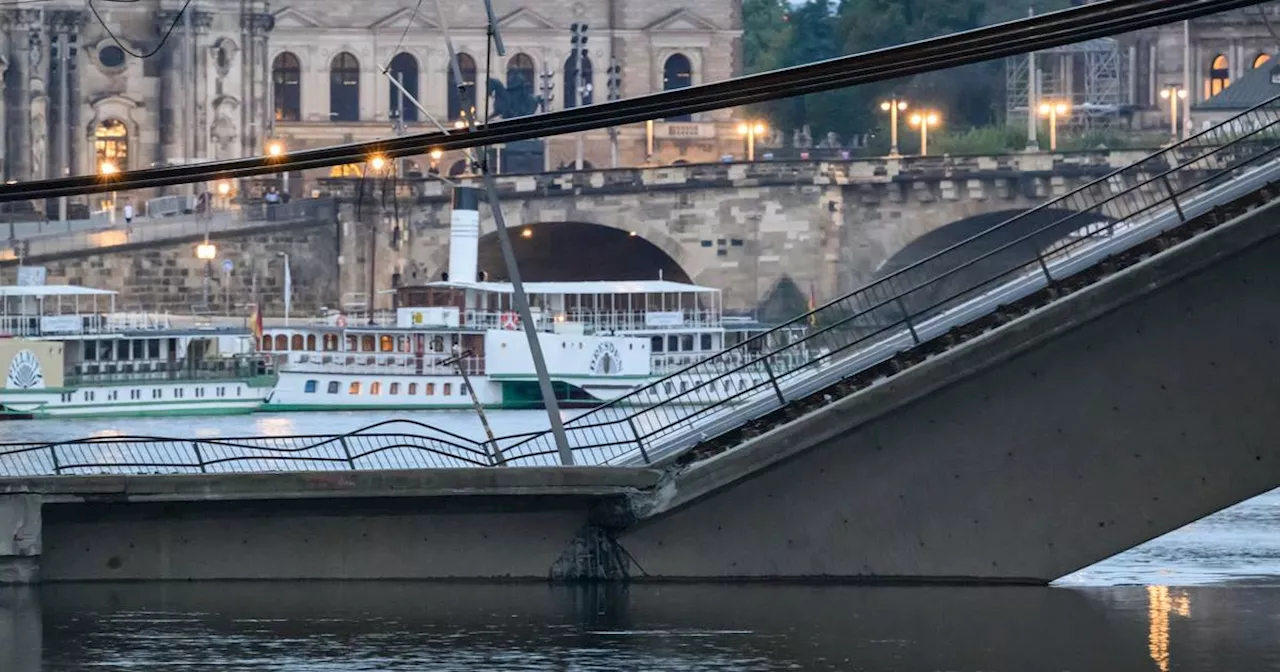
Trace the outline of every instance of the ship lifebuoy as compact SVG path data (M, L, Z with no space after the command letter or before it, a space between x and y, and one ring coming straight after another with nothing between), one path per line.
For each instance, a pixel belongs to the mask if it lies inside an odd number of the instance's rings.
M506 312L501 315L500 325L503 329L510 330L514 330L518 328L518 318L516 313Z
M341 328L345 328L347 325L347 320L344 314L337 317L336 323L337 327Z

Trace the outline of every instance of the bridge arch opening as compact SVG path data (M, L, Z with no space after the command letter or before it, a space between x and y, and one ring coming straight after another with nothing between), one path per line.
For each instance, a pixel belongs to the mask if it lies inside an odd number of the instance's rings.
M1016 209L981 214L956 221L919 236L894 254L875 271L874 278L880 279L929 259L912 280L913 284L955 270L942 281L932 283L924 290L914 292L906 299L914 313L973 288L987 286L994 279L1031 264L1035 259L1035 254L1057 246L1063 239L1084 228L1109 223L1109 219L1092 213L1082 214L1066 209L1048 209L1033 211ZM944 254L954 246L984 233L983 237ZM1021 215L1026 215L1003 226L999 226ZM1011 244L1028 237L1024 244Z
M510 233L522 279L529 281L655 280L661 277L668 281L690 283L690 276L673 257L638 233L596 224L577 222L550 222L511 228ZM508 276L496 232L491 232L481 237L479 244L479 268L491 280L507 280Z

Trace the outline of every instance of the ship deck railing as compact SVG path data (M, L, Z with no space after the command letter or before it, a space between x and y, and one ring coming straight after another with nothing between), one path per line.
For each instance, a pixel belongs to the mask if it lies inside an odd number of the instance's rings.
M188 368L179 364L177 369L127 372L123 371L92 373L77 373L65 375L64 382L65 387L76 387L90 385L112 384L172 382L194 382L225 381L257 378L272 375L275 371L264 363L250 362L243 362L226 368Z
M294 355L289 357L284 369L291 373L337 374L431 375L453 376L458 374L457 366L441 364L450 356L437 353L422 356L410 355L376 355L368 353L336 353ZM468 375L483 375L485 371L484 357L465 358L461 363Z
M161 331L172 328L170 318L167 314L144 313L76 314L12 315L0 317L0 334L18 337L47 337L114 334L125 332Z

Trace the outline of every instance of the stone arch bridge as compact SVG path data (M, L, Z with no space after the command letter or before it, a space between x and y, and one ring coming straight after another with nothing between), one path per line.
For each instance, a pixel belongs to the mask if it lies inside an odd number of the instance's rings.
M861 285L875 275L976 233L1142 157L1142 152L1096 152L1064 155L1031 154L994 157L934 157L837 162L711 164L506 177L499 185L507 223L512 228L525 279L535 280L547 273L574 275L574 267L585 265L583 278L616 271L631 272L628 256L645 255L644 267L676 270L675 277L724 289L727 308L752 308L786 277L820 301ZM401 278L409 282L436 279L447 269L449 208L446 187L434 181L399 185L403 226L398 235ZM492 217L482 216L481 267L496 278L506 275L498 254ZM344 219L355 222L355 182L329 183L330 190L345 195ZM356 251L367 248L367 227L346 227L345 236ZM359 220L382 216L381 200L363 198ZM354 264L347 282L358 283L363 264ZM589 227L602 227L617 235L587 235Z
M751 164L708 164L500 177L499 188L526 279L652 278L661 268L666 276L724 289L726 309L752 309L789 279L793 289L822 301L1014 215L1147 155L1143 151L968 157L914 157L828 162L766 162ZM437 279L447 270L449 208L448 187L436 180L322 180L321 190L338 199L337 221L265 222L212 233L234 270L205 279L207 267L193 256L194 238L95 248L26 259L47 267L49 280L118 290L126 301L153 309L181 310L200 302L205 282L219 305L261 304L267 315L284 312L279 297L282 252L291 255L295 313L338 304L344 294L366 294L372 261L376 289ZM481 264L493 280L503 278L491 217L482 215ZM0 281L13 278L13 263L0 260Z

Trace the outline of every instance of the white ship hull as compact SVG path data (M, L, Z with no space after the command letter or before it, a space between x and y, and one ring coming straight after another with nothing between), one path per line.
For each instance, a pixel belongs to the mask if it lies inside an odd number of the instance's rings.
M242 380L221 380L204 382L185 381L88 385L71 388L16 390L0 390L0 416L43 418L184 416L248 414L258 410L273 392L271 387L252 384Z
M281 371L274 393L262 406L263 411L273 412L294 411L429 410L472 409L474 404L465 386L468 379L475 389L476 401L486 409L521 409L542 406L535 376L499 376L473 375L466 380L461 376L378 373L324 373ZM561 405L591 406L615 400L660 379L658 375L632 378L580 376L552 376ZM752 386L758 382L746 374L718 380L715 392L704 390L688 403L698 403L730 397L732 391ZM671 392L656 390L665 399ZM697 381L689 380L686 385L696 385ZM638 397L633 403L643 403Z

